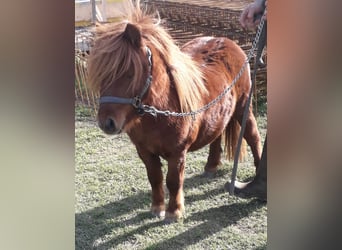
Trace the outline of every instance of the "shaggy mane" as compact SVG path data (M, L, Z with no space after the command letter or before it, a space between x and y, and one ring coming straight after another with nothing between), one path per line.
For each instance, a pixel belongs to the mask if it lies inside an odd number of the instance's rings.
M132 91L142 88L140 79L144 73L139 51L133 48L128 42L124 40L122 35L126 27L127 23L131 23L140 29L142 36L143 44L147 44L157 50L167 65L171 70L175 86L178 96L182 112L187 112L197 110L201 104L202 96L208 94L204 83L202 74L197 64L187 55L181 51L172 38L160 24L160 19L158 15L148 14L148 10L140 8L140 1L138 0L134 3L130 1L126 2L123 15L123 21L109 25L99 25L97 28L97 35L93 49L91 51L88 62L88 83L91 89L97 92L101 89L106 89L113 82L133 67L135 73L128 90ZM153 80L151 85L153 88Z

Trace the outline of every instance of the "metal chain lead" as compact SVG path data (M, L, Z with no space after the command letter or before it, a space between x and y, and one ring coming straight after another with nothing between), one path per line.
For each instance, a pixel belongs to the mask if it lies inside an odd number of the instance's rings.
M191 116L195 117L194 116L208 109L212 106L214 105L221 100L236 83L238 81L242 74L245 70L249 62L254 55L264 24L265 20L266 9L265 9L258 27L255 38L252 44L252 46L247 55L247 57L239 72L228 87L224 89L224 91L214 99L207 104L205 105L201 108L197 110L188 112L172 112L168 110L163 111L159 110L153 106L146 105L142 105L145 112L150 114L154 116L157 116L158 114L166 116L174 116L178 117Z

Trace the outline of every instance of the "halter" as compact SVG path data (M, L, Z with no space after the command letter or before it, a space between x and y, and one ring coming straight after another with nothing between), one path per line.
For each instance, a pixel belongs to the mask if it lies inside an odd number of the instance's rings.
M146 81L145 85L140 95L138 95L132 98L127 98L112 96L106 96L100 97L99 102L99 104L111 103L112 104L130 104L136 109L138 114L142 115L146 112L144 110L144 106L142 103L142 98L145 94L149 88L152 81L152 53L150 49L146 46L146 49L149 66L148 64L148 77Z

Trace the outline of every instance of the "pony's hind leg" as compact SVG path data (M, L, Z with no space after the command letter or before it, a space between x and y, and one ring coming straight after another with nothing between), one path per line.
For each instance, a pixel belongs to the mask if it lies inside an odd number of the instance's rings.
M217 171L218 167L221 163L221 155L223 151L221 145L221 139L222 135L221 135L213 141L210 145L209 150L209 154L207 160L207 162L204 169L204 173L203 175L210 178L214 176Z
M250 146L254 159L254 164L256 168L256 170L258 169L262 151L261 138L257 127L257 123L254 115L252 111L252 107L249 107L248 113L246 121L246 125L244 134L244 138L249 146ZM240 125L242 124L243 114L245 107L245 100L241 99L237 104L234 116L238 121Z
M164 189L163 188L163 175L161 167L162 165L159 156L146 152L143 153L142 150L138 150L138 154L145 164L149 181L152 189L152 200L151 211L154 216L163 217L165 216Z

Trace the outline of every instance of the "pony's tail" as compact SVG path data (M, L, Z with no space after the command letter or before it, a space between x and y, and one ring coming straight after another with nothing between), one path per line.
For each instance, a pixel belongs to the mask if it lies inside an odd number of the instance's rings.
M224 136L225 143L224 144L224 151L227 159L229 160L233 160L234 158L235 153L237 150L237 146L239 135L240 135L241 127L237 120L233 117L228 124L225 131ZM241 145L239 160L242 161L245 157L247 153L247 145L245 139L243 139Z

